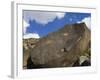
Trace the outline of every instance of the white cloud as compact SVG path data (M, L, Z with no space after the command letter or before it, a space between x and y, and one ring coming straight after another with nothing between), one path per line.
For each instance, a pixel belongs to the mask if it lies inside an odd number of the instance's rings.
M60 19L64 17L65 15L65 13L58 13L60 12L56 13L58 19Z
M32 38L37 38L37 39L41 37L36 33L27 33L29 34L25 34L23 38L25 39Z
M23 31L24 35L26 32L27 27L29 27L29 23L27 23L24 19L23 22L23 27L24 25Z
M65 13L63 12L50 12L36 11L24 11L24 19L28 24L29 20L35 20L37 23L42 24L44 25L49 23L50 22L51 22L56 18L60 19L64 17Z
M79 23L84 22L88 28L89 29L91 30L91 17L87 17L85 18L81 21L77 23Z
M24 25L23 28L24 26L23 31L24 35L24 39L29 38L40 38L40 36L36 33L26 33L26 30L29 26L29 22L30 20L34 20L38 23L44 25L48 24L48 23L53 21L53 20L57 18L60 19L64 17L65 13L61 12L49 12L35 11L24 11L24 17L23 21Z

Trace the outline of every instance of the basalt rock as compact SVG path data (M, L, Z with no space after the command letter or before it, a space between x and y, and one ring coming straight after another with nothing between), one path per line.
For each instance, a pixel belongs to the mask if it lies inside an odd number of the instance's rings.
M52 33L51 33L44 37L39 39L39 41L35 44L34 48L31 48L30 51L30 58L33 65L30 65L34 67L34 66L39 65L37 68L44 68L61 67L70 67L77 61L80 56L84 54L83 52L88 49L88 48L90 41L90 30L86 27L85 23L80 23L78 24L66 25L62 28Z

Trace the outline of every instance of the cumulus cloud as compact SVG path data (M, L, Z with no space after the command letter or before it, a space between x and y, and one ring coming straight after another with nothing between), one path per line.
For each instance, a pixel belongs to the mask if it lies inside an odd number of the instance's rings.
M37 39L41 37L36 33L27 33L29 34L25 34L23 38L25 39L32 38L37 38Z
M65 13L60 13L62 12L58 13L60 12L56 13L58 19L60 19L64 17L65 15Z
M23 28L24 26L23 31L24 35L26 32L27 27L29 27L29 23L27 23L24 19L23 22Z
M87 17L85 18L81 21L77 23L79 23L84 22L88 28L89 29L91 30L91 17Z
M42 24L44 25L49 23L50 22L51 22L56 18L60 19L64 17L65 13L63 12L50 12L36 11L24 11L24 19L28 24L29 20L35 20L37 23Z
M61 12L50 12L36 11L24 11L24 14L23 25L24 23L23 28L24 37L25 39L28 38L40 38L40 36L36 33L26 33L26 31L29 26L29 22L30 20L34 20L38 23L44 25L48 24L50 22L54 21L55 17L56 18L60 19L64 17L65 13Z

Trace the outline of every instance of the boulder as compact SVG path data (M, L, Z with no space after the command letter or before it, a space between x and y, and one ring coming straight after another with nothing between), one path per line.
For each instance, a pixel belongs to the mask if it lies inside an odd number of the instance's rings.
M54 32L50 33L46 36L42 38L40 38L38 42L35 45L35 47L30 49L30 58L33 65L33 69L35 65L36 66L38 67L36 68L46 68L63 67L69 67L73 66L73 64L78 60L80 56L84 54L83 52L88 49L89 44L90 40L90 31L87 27L85 23L78 23L80 24L76 23L78 24L66 25L62 28Z

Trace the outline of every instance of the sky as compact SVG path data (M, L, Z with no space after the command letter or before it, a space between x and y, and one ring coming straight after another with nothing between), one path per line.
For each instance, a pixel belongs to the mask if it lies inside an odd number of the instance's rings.
M34 10L32 11L28 10L24 10L23 13L23 37L24 39L31 38L40 38L45 36L48 35L48 34L58 30L63 27L65 27L63 26L67 24L71 24L78 23L85 22L85 23L90 30L91 30L91 14L89 13L85 13L69 12L59 12L43 11L34 11Z

